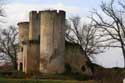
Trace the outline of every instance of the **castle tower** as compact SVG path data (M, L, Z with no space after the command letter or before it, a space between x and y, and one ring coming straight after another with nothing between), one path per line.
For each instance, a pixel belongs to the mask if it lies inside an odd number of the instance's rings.
M39 15L36 11L32 11L30 12L29 21L29 29L28 40L24 43L23 44L23 49L24 47L23 54L25 60L24 61L24 72L29 73L35 73L39 72L39 63L40 49L40 44L39 40L40 42L39 38L40 34L40 32L39 28L40 30L39 25Z
M39 63L40 49L40 41L39 43L40 39L39 40L40 32L39 28L40 30L39 25L39 15L36 11L32 11L30 12L29 21L29 30L28 41L23 44L24 49L23 54L24 57L25 55L24 65L26 66L24 66L26 74L27 73L35 73L39 72Z
M23 71L26 73L35 73L39 71L39 64L40 48L40 44L39 40L40 42L39 35L40 37L39 19L39 15L36 11L32 11L31 13L30 11L29 22L30 23L24 22L25 23L20 23L18 24L20 28L19 29L19 39L21 43L21 45L22 53L19 54L23 56L23 62L22 60L23 64Z
M29 39L29 22L20 22L19 24L18 22L19 30L19 38L20 42L24 41Z
M39 20L40 22L39 17L39 13L38 15L37 11L31 11L29 17L29 40L38 40L40 35L40 31Z
M48 10L44 11L41 11L40 14L40 72L45 73L62 73L64 70L64 51L65 47L64 32L65 15L65 12L64 11L60 11L58 12L55 10Z
M20 22L19 24L18 22L19 30L19 38L20 42L19 45L20 46L18 54L18 70L26 71L25 70L26 65L25 64L26 60L26 56L24 56L24 52L22 51L24 51L24 47L23 43L27 41L29 38L29 22Z

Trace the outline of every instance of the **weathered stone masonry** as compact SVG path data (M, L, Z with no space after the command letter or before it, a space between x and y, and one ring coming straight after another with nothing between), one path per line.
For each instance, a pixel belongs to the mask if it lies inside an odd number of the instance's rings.
M86 64L86 60L82 53L80 53L79 48L70 46L69 44L65 44L65 37L64 33L65 21L65 11L61 11L61 10L57 12L57 10L47 10L38 12L34 11L30 12L29 21L30 22L22 22L18 23L19 29L20 50L18 58L19 57L22 56L22 59L19 59L18 60L18 69L22 60L23 66L23 71L27 73L37 73L35 72L47 73L51 74L56 73L63 73L65 69L64 67L65 63L67 63L69 64L75 69L79 72L88 73L90 74L91 73L90 69L86 66L85 66L86 70L87 71L83 71L81 70L81 66L87 65ZM75 53L71 51L75 51L76 49L76 53ZM76 61L75 59L76 57ZM66 45L68 46L65 46Z
M30 12L30 17L29 23L27 22L22 22L18 24L19 26L19 34L20 44L22 52L19 53L23 55L23 71L28 73L29 72L34 72L51 73L62 73L64 70L64 49L65 45L64 38L64 27L65 17L65 13L64 11L60 11L58 12L55 10L51 11L41 11L38 13L35 11Z
M51 72L55 73L54 72L60 73L64 71L64 50L65 46L64 41L64 27L65 17L65 13L64 11L60 11L58 12L55 10L51 11L43 11L39 13L41 13L40 18L41 18L40 25L40 30L41 28L40 33L40 71L44 73L44 72L53 73Z

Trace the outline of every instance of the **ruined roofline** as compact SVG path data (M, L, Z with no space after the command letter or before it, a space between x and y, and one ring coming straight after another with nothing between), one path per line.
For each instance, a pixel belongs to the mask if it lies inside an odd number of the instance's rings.
M72 42L65 40L65 46L73 46L80 47L81 49L81 47L78 43Z
M37 13L37 11L33 11L35 10L31 11L29 12L31 13Z
M39 13L48 12L52 12L61 13L65 13L65 11L63 10L59 10L53 9L55 10L45 10L39 11Z
M51 10L47 9L49 10L44 10L40 11L36 12L38 11L30 11L30 13L34 14L38 14L46 12L50 13L48 12L52 13L50 12L56 12L54 13L61 14L59 13L65 14L65 11L63 10L59 10L53 9L55 10ZM29 22L27 21L23 21L25 22L18 22L17 26L18 25L25 24L29 24Z
M57 9L49 10L50 9L46 10L36 11L30 11L30 13L35 14L40 14L46 12L47 13L48 12L49 13L54 12L58 14L63 13L65 14L65 11L63 10L55 10Z
M40 13L37 11L30 11L29 14L33 15L37 14L36 15Z
M18 24L16 25L28 24L30 23L27 21L23 21L25 22L18 22Z
M58 14L64 14L65 16L65 11L63 10L55 10L57 9L53 10L51 10L47 9L49 10L44 10L40 11L36 12L38 11L30 11L30 14L34 14L32 15L37 14L46 13L50 13L54 12ZM18 25L27 24L29 24L29 21L25 21L23 22L18 22L17 26Z

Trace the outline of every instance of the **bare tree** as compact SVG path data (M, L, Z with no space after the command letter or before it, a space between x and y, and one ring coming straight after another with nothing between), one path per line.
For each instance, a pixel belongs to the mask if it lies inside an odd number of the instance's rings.
M94 66L93 66L91 61L90 58L90 57L93 58L93 54L94 55L104 52L105 47L101 47L102 43L100 39L102 38L96 34L99 34L96 32L99 32L97 28L95 28L95 25L94 27L92 20L90 23L86 24L82 22L80 17L78 16L74 16L76 17L71 17L70 19L66 21L65 39L70 42L79 44L81 47L80 51L81 49L83 53L83 56L85 56L87 60L87 64L85 64L89 66L87 67L90 67L93 74L94 76Z
M116 4L114 0L112 0L108 3L106 3L102 2L100 7L102 11L102 13L100 13L95 10L92 13L94 14L91 18L95 23L96 28L100 28L98 29L102 30L102 32L100 36L103 37L104 40L101 41L105 42L103 41L108 42L108 43L109 44L104 46L111 47L118 47L122 49L122 51L124 58L124 68L125 66L125 27L124 22L125 20L123 19L125 15L125 7L123 2L119 2ZM103 17L102 15L103 13Z
M0 35L0 52L4 53L10 58L12 63L13 63L15 69L17 69L17 54L18 42L17 38L18 39L17 37L18 33L17 28L13 26L11 26L7 29L5 29L1 30Z
M86 24L82 22L80 17L78 16L74 16L76 17L72 17L69 19L70 20L66 22L66 31L65 36L67 41L68 40L70 42L76 43L80 45L86 56L86 57L90 56L90 57L95 54L97 54L103 52L103 51L99 46L101 45L100 41L99 41L101 37L98 37L96 36L97 32L97 27L96 29L94 25L93 27L93 22L91 22L87 24Z

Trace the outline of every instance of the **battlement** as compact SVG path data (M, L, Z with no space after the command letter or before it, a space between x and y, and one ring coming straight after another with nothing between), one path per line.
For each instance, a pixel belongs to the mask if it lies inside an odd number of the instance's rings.
M30 13L37 13L37 11L30 11Z
M21 25L25 25L30 23L28 22L20 22L16 25L20 26ZM20 27L19 26L19 28L20 28Z
M47 13L50 14L52 13L61 14L65 15L65 11L63 10L58 10L60 11L56 10L42 10L44 11L39 11L39 14Z
M35 16L33 15L38 16L39 12L35 11L30 11L30 13L28 14Z

